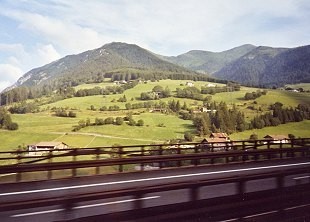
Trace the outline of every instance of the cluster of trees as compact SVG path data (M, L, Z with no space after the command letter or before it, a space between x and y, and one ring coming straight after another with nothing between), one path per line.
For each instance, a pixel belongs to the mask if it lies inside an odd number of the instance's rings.
M35 103L26 103L26 101L23 101L19 103L12 106L8 109L9 112L13 114L17 114L34 113L39 112L40 110L39 106Z
M104 76L108 78L109 78L113 81L119 81L124 80L126 81L139 79L155 81L164 79L179 80L205 81L212 82L227 84L226 80L215 79L206 75L202 74L194 73L187 73L175 71L170 71L172 72L166 71L157 71L151 70L153 71L143 70L123 70L123 72L112 73L108 73Z
M233 108L229 109L226 103L222 102L218 103L213 102L213 107L216 112L212 112L206 113L207 112L199 113L193 116L193 123L197 130L197 133L202 136L210 133L211 132L222 132L231 133L237 131L244 131L246 128L246 123L244 114L238 110L235 106Z
M50 92L47 92L46 88L39 89L37 88L31 87L33 88L27 87L20 87L4 92L0 94L0 106L4 105L8 105L14 103L16 103L24 101L28 99L33 99L38 97L42 95L46 95Z
M284 108L282 103L277 102L270 107L271 112L258 116L254 117L250 124L250 128L255 128L259 129L270 126L278 126L278 125L287 123L292 122L299 122L305 119L310 119L310 106L305 104L300 104L294 109L290 107L291 108Z
M88 117L86 120L80 120L77 125L73 127L72 131L77 131L88 126L92 126L111 125L123 125L126 121L128 125L133 126L142 126L144 125L144 121L141 119L137 120L137 121L133 119L133 117L131 113L129 113L125 116L127 117L115 117L117 118L112 117L108 117L104 119L102 118L96 118L93 124Z
M101 111L119 111L120 109L120 107L116 105L114 105L107 107L108 106L103 106L98 109ZM93 111L96 111L97 110L95 106L93 105L91 105L89 109Z
M171 90L167 87L164 89L162 86L158 85L154 87L151 92L142 92L140 95L140 99L143 100L156 100L162 98L166 98L171 96Z
M217 93L223 92L227 92L240 91L241 86L240 85L240 84L229 82L225 85L227 86L219 87L201 87L201 94L209 94L213 95Z
M176 97L181 98L187 98L202 101L207 101L209 102L211 98L210 96L204 96L201 94L199 89L195 87L187 87L183 89L177 88L176 91Z
M70 111L66 111L66 109L62 108L54 108L52 109L55 113L55 116L62 117L67 117L74 118L78 115L76 113L71 110Z
M231 109L228 109L227 105L222 102L218 104L214 102L211 109L217 112L203 113L193 114L185 112L180 112L182 118L192 119L197 131L198 135L206 135L212 132L224 132L228 133L239 132L250 129L259 129L270 126L275 126L291 122L297 122L301 121L305 119L310 119L310 106L305 104L299 105L294 109L292 108L284 108L282 104L278 102L270 107L270 112L254 117L249 123L245 121L245 117L243 113L237 110L235 106Z
M267 90L262 90L264 91L258 90L255 92L249 92L245 93L244 99L247 100L252 100L258 98L263 95L266 95L267 94Z
M18 124L12 121L10 114L7 111L7 110L2 107L0 107L0 128L2 129L13 130L17 130L18 128Z

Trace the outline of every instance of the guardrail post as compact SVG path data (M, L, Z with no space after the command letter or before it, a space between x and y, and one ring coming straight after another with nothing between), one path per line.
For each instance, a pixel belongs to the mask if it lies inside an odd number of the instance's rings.
M22 152L20 148L17 150L17 156L16 161L17 159L17 164L18 166L21 162L22 157L21 156L21 152ZM16 182L20 182L22 178L22 176L20 172L19 171L16 175Z
M227 141L225 144L225 151L229 151L229 144ZM229 158L228 155L225 159L225 163L229 163ZM232 147L232 144L231 145Z
M96 149L96 160L99 160L100 158L100 149ZM100 166L97 166L96 169L95 175L96 173L96 175L100 174Z
M143 199L142 201L143 195L139 193L135 195L134 208L135 209L141 209L143 206Z
M48 157L49 157L49 161L47 162L52 163L53 150L49 150ZM51 179L52 177L52 170L48 170L47 175L48 179Z
M181 149L179 144L177 147L177 154L181 154ZM180 166L182 165L180 159L177 163L178 167L182 167Z
M283 216L283 219L285 214L284 210L284 206L283 199L285 194L283 193L284 181L284 176L282 175L278 176L277 176L276 180L277 186L277 188L279 192L279 196L278 211L279 217L282 218Z
M73 203L72 198L71 196L67 196L65 200L63 206L64 210L63 221L70 221L72 220L74 216L74 211L73 213L74 207L74 201Z
M284 144L280 143L280 149L279 147L280 151L280 159L284 158L283 157L283 145Z
M141 146L141 156L144 156L145 152L144 146ZM141 163L140 165L141 169L139 170L144 171L144 163Z
M239 199L245 200L244 193L245 195L245 181L241 179L240 179L238 183L237 184L238 187L237 188L239 197L241 198Z
M295 157L294 144L291 140L291 146L292 154L292 158L294 158Z
M159 147L159 155L162 156L163 154L163 149L162 145L160 146ZM163 164L161 160L159 163L159 167L160 169L163 168Z
M122 159L123 147L118 147L118 155L119 159ZM119 164L119 170L118 168L119 172L123 172L123 165L121 164Z
M74 149L73 152L72 161L75 162L76 162L77 158L77 151L78 153L77 149ZM72 177L76 177L76 169L75 166L72 170Z
M195 166L199 165L200 161L200 159L196 159L195 158L194 163ZM198 145L195 145L194 148L194 152L197 153L198 153Z
M199 198L199 187L197 185L193 185L190 189L190 200L193 202L197 201Z

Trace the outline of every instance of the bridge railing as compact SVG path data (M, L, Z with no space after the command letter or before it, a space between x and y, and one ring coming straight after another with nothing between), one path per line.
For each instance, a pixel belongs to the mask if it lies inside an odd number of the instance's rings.
M25 151L14 151L10 153L13 156L7 157L3 156L7 152L0 152L0 160L14 159L17 163L0 166L0 175L7 175L7 177L0 177L0 183L39 180L88 175L93 175L134 171L155 170L172 167L192 167L200 165L213 164L222 164L264 160L300 157L306 157L310 156L310 139L291 140L287 143L275 143L267 140L255 141L231 141L224 144L206 143L176 144L147 145L141 146L127 146L100 148L66 149L59 151L52 150L41 156L25 155ZM30 175L37 172L35 177ZM47 174L42 174L43 170Z
M149 221L156 216L157 221L161 217L173 214L173 218L184 217L184 215L196 217L200 215L208 221L216 221L234 218L241 219L253 214L264 215L264 212L272 212L283 218L287 216L286 211L291 208L310 204L310 181L308 180L301 183L288 186L285 183L286 178L292 175L310 174L309 166L300 168L281 171L276 171L265 173L259 173L237 177L221 177L216 179L212 179L179 183L172 183L153 186L144 186L127 189L115 190L100 192L94 192L79 194L68 196L38 197L34 198L30 195L27 199L6 201L4 197L0 199L0 211L27 209L38 207L62 205L63 211L69 213L75 210L78 203L87 201L100 200L117 197L132 196L135 201L131 210L124 212L118 212L106 215L101 215L94 218L87 218L87 221L114 221L117 217L118 221L122 218L132 220L144 217L150 217L144 221ZM163 205L143 209L143 197L154 193L171 191L181 190L188 193L189 198L188 201L175 204ZM235 186L234 192L220 197L213 197L206 198L201 195L202 189L211 191L215 185L224 185L231 184ZM252 181L256 182L262 179L273 179L274 183L271 189L254 191L249 191L248 186ZM66 221L74 221L74 218L66 218Z

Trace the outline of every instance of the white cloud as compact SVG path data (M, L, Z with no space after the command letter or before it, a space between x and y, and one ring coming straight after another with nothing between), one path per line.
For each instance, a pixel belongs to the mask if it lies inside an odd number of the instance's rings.
M10 64L0 64L0 92L5 88L10 86L11 85L15 83L22 74L23 72L22 70Z
M43 64L46 64L56 60L60 58L61 58L60 54L59 54L53 46L54 45L49 44L47 45L43 45L38 47L37 54Z
M118 0L108 1L94 0L90 1L80 0L62 0L40 1L33 0L25 2L4 1L0 14L16 24L17 30L11 30L9 25L4 32L11 36L10 42L16 42L15 44L0 42L0 52L6 52L0 59L10 65L25 72L33 68L43 65L68 54L73 54L99 47L107 42L120 41L137 44L159 54L170 55L176 55L192 49L198 49L214 51L221 51L247 43L262 45L290 47L309 44L310 34L310 27L308 23L310 17L308 0L268 0L268 3L264 3L260 0L193 0L189 1L169 0ZM25 34L28 38L19 38Z

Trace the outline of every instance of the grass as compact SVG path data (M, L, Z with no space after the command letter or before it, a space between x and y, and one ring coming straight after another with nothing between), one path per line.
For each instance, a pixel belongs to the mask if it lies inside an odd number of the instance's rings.
M297 84L290 84L286 85L286 87L290 87L295 89L302 88L305 90L310 90L310 83L301 83Z
M67 99L40 107L46 110L39 113L19 115L12 115L12 119L19 124L19 129L15 131L0 130L0 137L1 139L0 150L10 150L15 149L19 146L23 146L36 143L42 141L62 141L68 144L72 147L95 147L110 146L114 144L129 145L157 143L163 142L169 139L182 139L185 132L188 131L195 132L191 121L184 121L173 115L168 115L157 113L148 113L146 109L132 111L136 113L143 112L141 115L133 115L136 121L140 119L144 120L145 125L141 127L124 125L120 126L108 125L87 127L82 129L76 134L72 134L72 127L82 120L90 119L92 123L98 118L125 116L128 111L125 108L125 103L117 102L110 102L114 99L116 100L126 94L128 102L135 103L143 101L137 99L142 92L151 91L155 85L160 85L164 87L169 87L172 92L177 88L184 88L187 80L161 80L158 82L149 82L146 84L139 84L134 88L127 90L122 94L103 96L102 95ZM310 104L310 98L309 93L297 93L280 90L268 90L268 93L255 100L257 104L254 104L254 100L246 101L243 98L246 92L258 91L256 88L243 87L237 92L231 92L219 93L212 96L212 100L218 102L223 101L230 105L234 104L246 114L248 121L254 116L261 113L257 107L262 107L262 112L266 112L271 104L279 101L288 107L295 107L300 103L305 103ZM304 121L299 123L292 123L275 127L270 127L259 130L242 132L230 135L234 139L248 139L253 132L257 132L260 138L268 134L286 134L291 133L297 136L304 137L309 137L310 121ZM77 118L64 118L53 116L48 108L52 107L67 107L75 110L77 114ZM202 101L196 101L188 99L171 98L164 98L163 101L176 100L180 100L182 105L184 101L190 106L202 105ZM111 106L118 105L122 110L115 112L106 111L102 112L97 109L103 106ZM104 83L96 84L85 84L77 87L84 88L92 88L96 86L104 86L110 83ZM207 82L198 81L193 83L199 88L207 84ZM97 111L89 111L90 105L94 105ZM251 110L246 107L252 106L256 109ZM166 127L158 127L161 123Z
M284 135L292 134L296 136L297 137L305 138L309 138L310 136L310 120L304 120L306 121L292 123L284 124L280 125L276 127L266 127L262 129L248 130L243 132L235 133L230 135L230 138L234 140L242 140L249 139L251 134L257 134L259 139L263 139L263 137L269 134Z

